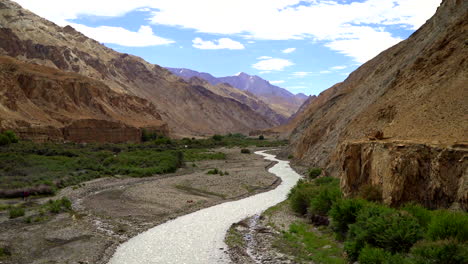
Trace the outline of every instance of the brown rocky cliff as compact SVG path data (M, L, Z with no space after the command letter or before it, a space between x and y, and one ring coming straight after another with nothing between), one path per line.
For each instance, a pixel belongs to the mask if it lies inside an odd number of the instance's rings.
M468 34L468 1L444 0L432 18L409 38L390 48L363 65L349 76L344 82L336 85L320 94L309 107L291 135L292 146L290 150L300 163L325 168L328 175L346 177L347 164L357 164L343 156L340 145L357 140L363 144L362 148L367 148L367 135L372 131L381 131L387 145L402 141L434 146L443 149L448 149L452 146L463 146L463 142L467 142L467 123L468 105L466 101L468 94L468 46L465 39ZM415 162L418 151L414 151L403 157L409 162L401 162L401 174L393 173L394 177L411 179L414 171L423 171L420 166L433 163ZM436 181L439 174L432 174L420 180L429 184L444 184L439 188L461 188L459 184L466 184L467 172L462 170L461 180ZM353 191L360 184L359 177L350 176L343 187ZM408 185L391 187L399 192L412 192ZM395 193L386 197L401 197L390 202L399 203L408 198ZM450 161L443 166L459 166ZM464 195L445 199L455 201ZM459 148L458 152L467 152L466 148ZM383 175L375 175L370 178L377 179ZM439 198L433 195L435 205ZM376 152L372 157L377 158L380 154ZM461 163L466 164L466 159L462 159ZM358 169L364 173L366 169ZM359 173L360 177L368 177Z
M101 124L116 123L123 127L155 127L162 133L167 133L167 126L162 120L153 104L144 99L130 95L122 94L113 91L103 83L77 74L64 72L53 68L22 62L12 58L0 56L0 129L12 129L20 133L21 137L40 141L51 140L61 140L65 139L61 129L74 121L84 119L105 120ZM135 141L135 136L131 136L128 141ZM99 127L98 123L94 123L95 129ZM100 135L93 133L96 137ZM127 140L117 140L121 142Z
M62 28L22 8L16 3L6 0L0 0L0 54L14 57L26 61L56 68L64 71L73 72L101 81L114 91L144 98L153 104L158 112L174 134L183 135L200 135L217 133L240 132L247 132L253 129L266 128L272 126L271 122L249 108L242 107L238 103L222 96L215 96L189 84L159 66L151 64L138 57L119 53L102 45L78 32L69 26Z

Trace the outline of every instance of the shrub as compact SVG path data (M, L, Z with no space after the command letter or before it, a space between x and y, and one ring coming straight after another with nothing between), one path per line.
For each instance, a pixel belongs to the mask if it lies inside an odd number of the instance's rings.
M372 184L366 184L361 187L359 191L358 196L366 200L376 202L381 202L382 200L382 190L380 186L370 185Z
M428 226L427 237L432 240L437 240L453 238L461 242L468 242L468 214L463 212L453 212L443 210L434 212L430 223Z
M439 264L449 264L468 263L468 245L465 243L460 243L454 240L442 240L438 241L422 241L413 246L411 253L413 256L415 264L424 264L428 263Z
M0 258L4 257L11 256L11 252L9 248L4 247L0 247Z
M5 135L4 134L0 134L0 146L4 146L10 144L11 142L9 138Z
M382 248L392 253L407 252L415 242L422 238L423 231L416 218L405 212L399 212L384 206L372 205L364 208L360 210L356 219L356 223L349 225L348 239L345 243L345 250L352 261L357 260L360 252L365 245Z
M300 180L296 186L290 191L289 195L290 205L292 210L297 213L301 215L305 215L310 204L311 198L318 193L317 187L313 183L305 182Z
M414 203L409 203L404 205L401 209L402 210L407 212L414 216L418 221L422 228L424 228L426 231L429 223L430 223L432 215L430 211L422 206Z
M216 174L219 174L221 171L216 168L210 170L206 173L209 174L214 174L212 175Z
M308 176L312 179L314 179L321 175L322 170L321 168L310 168L308 171Z
M405 259L405 257L401 255L397 254L394 255L380 248L374 248L367 246L365 246L362 250L359 256L358 261L360 264L400 264L407 263L409 264L409 260Z
M259 138L259 140L264 140L266 138L262 135L260 135Z
M25 211L24 208L18 207L11 207L9 210L9 218L13 219L14 218L20 217L25 215Z
M212 139L216 141L221 141L223 138L223 136L216 134L212 136Z
M329 177L323 177L315 180L314 183L317 185L332 185L339 186L339 181L341 181L337 178Z
M318 190L318 194L317 194L311 198L310 205L308 211L313 214L318 214L323 216L327 215L332 206L335 202L341 198L341 192L339 186L335 185L326 185L324 186L320 186Z
M242 150L241 148L241 153L245 154L249 154L252 152L248 149L243 148Z
M56 200L49 200L45 205L45 206L49 212L57 214L64 211L69 211L72 209L71 205L72 205L71 201L66 197L63 197L63 198Z
M19 138L18 137L14 132L10 130L7 130L3 132L3 136L4 135L8 138L11 143L17 143L19 142Z
M151 141L157 139L158 137L157 133L149 131L145 129L142 130L142 134L141 138L143 142Z
M289 159L293 159L294 157L292 154L288 155L287 159L288 158Z
M364 200L360 199L343 199L336 202L332 207L329 213L332 219L332 229L336 232L343 235L348 231L350 224L355 224L357 216L360 210L365 207L369 203Z

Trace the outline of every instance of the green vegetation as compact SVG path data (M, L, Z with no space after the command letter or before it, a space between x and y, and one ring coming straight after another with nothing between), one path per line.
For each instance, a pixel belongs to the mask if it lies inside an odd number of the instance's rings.
M229 175L229 172L225 171L223 173L223 171L216 168L215 168L213 169L212 169L206 172L208 173L205 174L210 174L215 175L219 174L220 176Z
M25 215L25 211L24 208L20 207L11 207L9 210L9 218L11 219L20 217Z
M358 198L346 199L342 198L338 188L338 180L327 177L310 180L301 180L291 191L288 197L288 201L293 211L305 217L317 216L328 216L331 221L330 227L320 227L322 232L334 233L335 237L344 242L344 250L348 262L392 264L403 263L413 264L432 263L468 263L468 214L464 212L457 212L445 210L431 211L418 204L411 203L404 205L400 208L391 208L380 203L381 199L381 190L372 186L367 186L359 193ZM280 240L285 251L297 256L301 259L313 260L317 263L334 263L329 260L312 258L326 253L321 250L313 251L311 245L317 241L317 232L309 224L291 224L289 232L285 232ZM331 258L337 261L344 259L336 258ZM324 238L323 234L318 239Z
M244 242L243 235L235 229L235 225L236 227L235 223L233 226L231 226L226 235L225 240L226 245L227 245L231 248L238 247L242 247L244 246Z
M310 168L308 171L308 176L312 179L314 179L318 177L322 173L322 169L320 168Z
M43 207L49 211L50 212L56 214L63 212L67 212L72 210L72 206L71 208L72 203L71 202L67 197L63 197L62 199L56 200L49 200Z
M8 248L0 247L0 259L6 257L11 256L11 252Z
M242 150L241 148L241 153L245 154L249 154L252 152L248 149L243 148Z
M337 264L346 263L342 256L343 252L338 243L334 241L332 233L325 230L319 233L316 231L312 230L312 226L304 223L294 223L289 226L289 231L283 233L281 237L274 243L275 247L284 252L287 252L293 255L301 261L312 261L315 263L324 263Z
M260 135L258 139L260 140L264 140L266 138L262 135Z
M12 143L17 143L19 142L19 138L18 137L13 131L7 130L1 133L0 134L0 146L4 146L8 145Z

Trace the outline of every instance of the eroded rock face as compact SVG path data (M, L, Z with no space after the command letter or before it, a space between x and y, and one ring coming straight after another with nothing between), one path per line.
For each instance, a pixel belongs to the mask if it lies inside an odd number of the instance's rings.
M364 148L356 153L350 149L362 147L350 146L348 152L340 152L340 145L358 141L371 145L373 140L383 140L389 142L415 142L440 148L440 153L451 153L450 146L467 143L466 113L468 113L467 95L468 71L468 46L466 40L468 24L468 1L444 0L434 16L412 35L407 39L383 52L357 69L343 82L337 84L321 93L304 111L290 137L291 145L289 153L295 157L295 161L307 166L324 168L328 175L337 177L343 174L342 155L346 154L346 167L348 171L359 170L354 173L344 173L349 176L348 192L354 191L366 182L368 170L361 168L377 162L371 159L391 158L392 166L382 161L383 168L393 168L384 174L388 177L385 186L390 186L396 190L387 190L387 202L393 204L413 198L427 204L440 199L435 205L446 205L467 194L455 198L449 195L449 190L467 190L462 187L463 181L455 181L450 173L437 173L428 171L428 165L433 171L437 166L438 160L425 152L436 152L432 147L411 147L409 152L383 152L378 155L376 149ZM444 162L440 161L440 169L459 166L457 158L447 158ZM428 187L434 188L433 193L427 196L419 196ZM417 179L418 186L410 186L410 182ZM369 162L361 165L361 160ZM395 183L387 185L391 179ZM367 154L373 158L366 159ZM426 186L424 182L434 185Z
M86 120L77 120L62 129L65 141L80 142L109 142L113 143L136 142L141 142L141 130L135 127L131 127L121 123L102 120L84 119Z
M370 185L382 190L382 196L384 203L394 206L397 206L409 201L416 201L432 208L449 207L456 203L464 209L468 209L468 148L462 147L447 147L405 142L392 142L377 141L373 142L351 142L341 145L341 164L342 168L341 179L341 186L345 196L356 196L359 192L361 186Z

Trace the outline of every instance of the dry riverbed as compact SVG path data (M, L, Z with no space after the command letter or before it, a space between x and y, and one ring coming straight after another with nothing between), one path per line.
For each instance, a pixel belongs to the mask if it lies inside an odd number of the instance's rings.
M145 178L106 178L87 182L79 188L65 188L54 199L66 196L73 202L73 212L49 215L48 219L34 223L27 223L28 212L24 217L9 219L6 211L0 212L0 248L7 249L10 256L0 256L0 263L106 263L118 245L139 233L175 217L230 200L235 200L272 189L280 183L277 177L267 172L266 167L273 165L260 156L252 154L241 154L239 148L214 150L226 153L226 160L217 160L189 162L175 173ZM224 175L206 173L213 168L219 169ZM50 197L30 201L30 203L45 203ZM1 203L13 201L9 200Z

